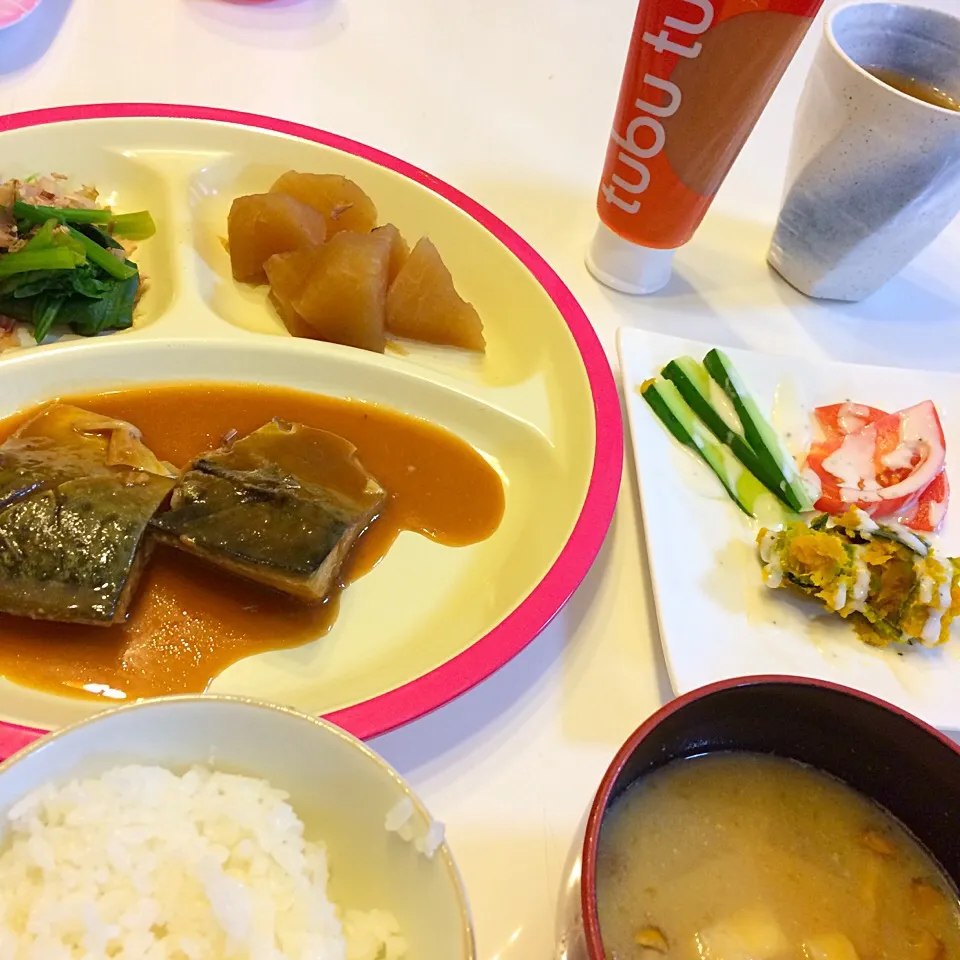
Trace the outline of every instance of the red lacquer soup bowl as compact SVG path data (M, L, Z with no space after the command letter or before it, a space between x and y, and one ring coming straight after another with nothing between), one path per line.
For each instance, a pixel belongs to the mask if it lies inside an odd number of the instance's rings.
M586 946L590 960L602 960L606 956L601 938L596 897L596 872L598 843L604 818L613 803L635 782L671 761L719 751L741 751L770 754L798 761L836 777L889 811L924 845L956 885L960 885L960 747L938 731L888 703L841 686L803 678L768 676L733 679L703 687L672 701L644 722L620 749L603 778L590 811L583 848L581 895Z

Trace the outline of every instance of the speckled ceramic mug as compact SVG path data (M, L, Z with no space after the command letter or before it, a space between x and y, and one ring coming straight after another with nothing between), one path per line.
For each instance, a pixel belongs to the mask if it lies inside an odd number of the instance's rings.
M864 67L885 67L956 95L960 88L960 19L934 10L894 3L862 3L838 8L826 21L824 38L818 50L798 109L784 200L768 256L769 263L793 286L811 297L858 301L874 292L923 250L960 211L960 113L907 95L876 79Z

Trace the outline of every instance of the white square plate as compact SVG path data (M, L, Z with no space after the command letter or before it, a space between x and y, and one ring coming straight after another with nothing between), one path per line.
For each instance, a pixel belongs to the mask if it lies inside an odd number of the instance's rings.
M729 500L708 467L671 439L639 394L638 386L674 357L687 354L699 359L714 345L630 329L619 330L618 346L641 498L647 549L664 653L674 690L679 694L717 680L744 675L781 674L807 676L844 684L890 701L941 729L960 730L960 635L933 651L914 647L874 649L858 641L851 625L813 603L763 586L755 546L756 525ZM941 417L947 442L948 468L960 458L960 379L958 375L825 362L809 363L790 357L726 350L764 413L771 411L777 387L793 391L805 408L851 399L892 411L926 399L934 400ZM960 524L953 504L937 541L944 555L960 555Z

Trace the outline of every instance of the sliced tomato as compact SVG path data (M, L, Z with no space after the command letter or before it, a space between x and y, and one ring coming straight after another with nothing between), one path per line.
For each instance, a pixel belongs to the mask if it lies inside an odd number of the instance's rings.
M820 494L814 505L817 510L835 515L843 514L851 505L845 500L839 479L823 466L823 461L840 448L845 435L839 433L813 444L808 452L805 465L815 473L820 483Z
M949 496L949 484L946 471L942 470L926 489L922 493L915 504L897 517L898 522L915 530L927 532L936 532L945 518Z
M887 416L885 411L866 405L848 401L843 403L828 405L816 408L814 414L824 433L827 440L837 439L861 429L869 424Z
M841 514L851 506L843 499L839 483L834 475L822 469L822 461L841 446L844 437L889 415L884 411L868 405L847 401L815 408L814 415L823 433L823 439L814 443L807 455L806 463L818 476L822 492L815 504L816 509L833 514Z
M805 463L805 467L813 471L819 481L820 493L814 504L814 508L819 511L839 515L849 508L849 504L845 504L842 497L840 487L836 477L823 468L822 461L839 447L841 440L835 440L814 444L808 452Z
M848 510L851 505L843 500L838 483L837 485L832 479L826 479L814 468L820 478L821 492L814 504L815 510L834 515L839 515Z
M939 418L932 402L927 401L891 414L884 414L874 408L861 407L865 417L880 414L855 431L843 433L844 418L837 405L837 413L826 412L817 419L830 431L826 439L812 446L807 457L807 466L816 473L821 482L822 492L815 505L817 509L832 513L841 513L854 504L872 515L888 516L918 503L924 491L942 471L945 458L945 443Z

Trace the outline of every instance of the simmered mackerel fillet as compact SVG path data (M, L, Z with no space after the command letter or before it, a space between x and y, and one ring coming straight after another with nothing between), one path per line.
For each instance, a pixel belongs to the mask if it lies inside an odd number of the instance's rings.
M65 404L53 403L43 408L0 447L0 610L25 617L108 626L123 619L150 548L143 540L150 519L174 486L174 470L154 457L133 425Z
M951 623L960 611L960 559L940 558L930 544L904 527L880 524L854 506L840 517L819 516L808 524L798 520L781 529L760 531L758 543L765 584L771 588L784 587L816 598L842 617L850 618L860 639L872 646L884 646L895 643L936 646L949 640Z
M163 540L238 574L308 601L321 599L330 589L355 539L378 512L386 493L356 459L356 448L342 437L315 428L276 420L246 436L193 461L173 493L170 510L157 516L152 523Z

